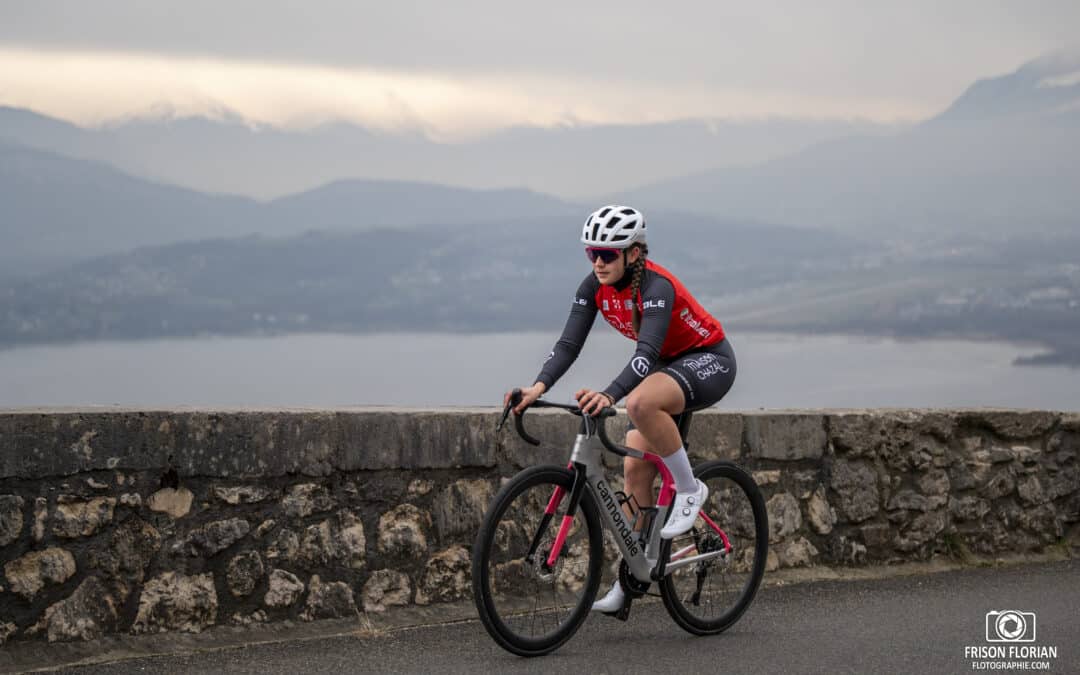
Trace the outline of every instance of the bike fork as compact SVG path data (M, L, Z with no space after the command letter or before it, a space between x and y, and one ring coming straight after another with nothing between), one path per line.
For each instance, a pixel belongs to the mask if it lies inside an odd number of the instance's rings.
M554 569L570 531L586 482L586 467L582 464L572 463L574 478L569 495L570 500L567 506L567 510L562 519L555 541L543 566L549 571ZM562 487L557 487L549 502L529 548L527 559L533 560L545 532L566 493Z

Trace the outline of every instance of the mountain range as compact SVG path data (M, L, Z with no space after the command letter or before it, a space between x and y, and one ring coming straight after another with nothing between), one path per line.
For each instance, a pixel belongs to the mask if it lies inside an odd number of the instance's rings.
M1029 63L1012 73L976 82L939 116L889 136L851 136L823 142L787 156L746 167L720 168L618 192L610 199L636 204L645 209L665 207L807 227L830 227L872 236L902 238L946 231L998 235L1032 230L1048 232L1076 231L1080 220L1080 59L1048 58Z
M415 329L492 330L549 325L565 312L564 300L585 268L577 241L581 220L599 203L622 200L647 212L654 258L675 268L701 299L738 308L747 324L795 331L841 326L849 330L1037 338L1038 333L1016 333L1016 323L1046 327L1059 351L1073 350L1080 271L1071 264L1080 219L1080 62L1044 59L974 84L940 115L916 125L891 130L872 125L765 121L753 124L699 121L617 128L520 129L452 146L416 136L389 136L345 125L328 125L309 132L252 129L236 120L138 120L102 129L83 129L27 111L0 108L0 343L233 332ZM434 182L386 179L398 174L439 178ZM593 197L574 196L574 185L596 189ZM725 163L739 154L752 159L740 167ZM1042 243L1031 252L1024 247L1035 232ZM683 177L652 181L662 172ZM559 184L554 196L539 188Z
M738 120L691 120L639 125L591 125L511 128L471 139L435 140L417 132L382 132L344 123L329 123L303 130L253 126L227 113L217 118L176 118L169 115L124 121L97 128L83 128L27 110L0 107L0 141L81 159L101 161L138 176L206 192L237 194L267 200L304 191L344 178L436 183L475 189L525 187L571 199L596 196L630 186L721 166L737 166L786 155L819 141L857 133L886 133L892 126L854 120L831 121L788 119Z
M526 189L472 190L416 182L341 180L310 191L265 202L238 196L209 194L132 177L100 162L74 159L24 147L0 144L0 261L1 277L50 270L79 259L163 243L256 234L288 236L310 230L362 230L378 227L400 227L429 224L450 227L467 224L504 223L547 217L578 221L585 209Z

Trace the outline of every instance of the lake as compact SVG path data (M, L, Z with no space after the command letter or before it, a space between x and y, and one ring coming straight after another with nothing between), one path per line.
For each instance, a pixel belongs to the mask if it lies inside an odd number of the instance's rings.
M499 405L505 389L530 384L558 335L531 332L492 334L391 334L357 335L317 334L259 338L210 338L96 342L0 349L0 407L115 405L149 407L180 406L184 407L400 405L404 406ZM924 407L989 406L1080 410L1080 371L1063 367L1022 367L1011 364L1017 356L1037 354L1037 346L952 340L901 341L840 336L802 336L751 333L730 335L740 365L736 384L720 407L736 409L802 407ZM598 325L577 363L546 397L565 402L578 387L604 388L625 364L634 349L630 341Z

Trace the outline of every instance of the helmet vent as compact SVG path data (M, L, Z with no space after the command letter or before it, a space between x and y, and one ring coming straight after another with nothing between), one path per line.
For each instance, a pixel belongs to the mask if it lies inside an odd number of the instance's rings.
M606 229L612 229L616 227L623 219L618 216L613 216L607 225Z
M611 211L611 207L606 207L597 215L601 218L602 218L606 217L609 212Z
M600 225L599 222L594 222L592 230L592 239L596 240L598 238L599 230Z
M630 208L626 208L620 211L620 213L624 215L631 216L635 214L635 210Z

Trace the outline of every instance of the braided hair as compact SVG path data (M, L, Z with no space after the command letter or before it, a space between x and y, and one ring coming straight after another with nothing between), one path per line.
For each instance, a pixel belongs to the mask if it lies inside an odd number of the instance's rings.
M632 324L635 334L639 333L641 322L641 312L638 302L640 298L640 288L646 267L646 257L648 253L648 248L646 244L642 243L635 243L631 248L638 248L640 252L638 260L634 263L631 271L632 275L631 288L632 314Z

